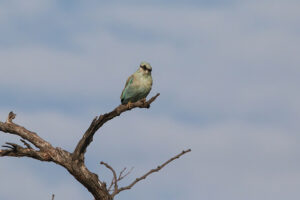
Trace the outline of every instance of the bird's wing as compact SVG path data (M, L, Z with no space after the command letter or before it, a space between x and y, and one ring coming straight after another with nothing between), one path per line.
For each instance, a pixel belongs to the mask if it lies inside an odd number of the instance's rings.
M127 80L124 88L121 94L121 97L119 98L123 99L127 89L128 89L128 88L132 83L134 79L134 75L131 75Z

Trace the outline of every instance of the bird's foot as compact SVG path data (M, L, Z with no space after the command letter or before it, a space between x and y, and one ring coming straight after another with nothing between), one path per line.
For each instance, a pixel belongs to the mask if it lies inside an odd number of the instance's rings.
M130 109L132 108L132 103L129 101L127 104L127 108Z
M146 98L144 98L142 99L141 100L144 105L146 102Z

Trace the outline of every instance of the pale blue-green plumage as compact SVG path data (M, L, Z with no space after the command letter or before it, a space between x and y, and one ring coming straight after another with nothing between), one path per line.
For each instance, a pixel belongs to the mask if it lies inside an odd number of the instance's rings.
M150 64L146 62L142 62L140 65L139 69L133 74L129 77L122 92L121 97L120 96L122 105L123 104L127 104L129 102L135 102L146 97L149 93L152 87L152 79L151 74L152 68Z

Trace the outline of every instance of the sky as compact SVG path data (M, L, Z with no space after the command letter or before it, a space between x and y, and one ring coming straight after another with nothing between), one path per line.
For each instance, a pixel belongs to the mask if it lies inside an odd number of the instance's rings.
M106 1L2 0L0 4L0 89L1 93L0 120L4 122L9 111L14 111L17 115L15 122L37 133L53 145L72 151L94 116L111 111L120 104L120 94L129 75L136 71L141 61L146 61L152 64L153 87L149 97L162 93L149 109L134 109L108 122L97 133L86 154L86 163L89 169L99 175L100 179L109 182L112 176L107 169L99 165L100 161L107 162L117 170L134 167L132 173L119 185L123 186L185 149L191 148L192 151L136 185L131 190L122 192L114 199L119 200L139 199L148 200L180 200L184 199L227 200L276 200L300 198L300 129L299 125L300 115L300 59L299 55L300 47L300 2L295 0L233 0L141 1ZM27 158L5 158L0 158L0 199L10 200L25 199L51 199L51 195L55 193L55 200L74 200L93 199L90 193L73 178L64 168L52 163L45 163ZM18 142L18 137L0 133L0 143Z

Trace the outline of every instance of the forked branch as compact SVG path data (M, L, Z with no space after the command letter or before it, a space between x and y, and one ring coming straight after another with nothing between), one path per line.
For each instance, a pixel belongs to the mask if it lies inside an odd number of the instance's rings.
M7 133L16 135L23 138L19 140L24 144L22 145L7 142L4 146L3 144L4 149L0 149L0 157L8 156L13 157L28 157L43 161L50 161L62 166L93 195L96 200L113 200L114 196L124 190L127 190L131 188L137 183L151 174L158 171L175 159L192 150L191 149L182 152L156 168L151 170L144 175L136 179L128 186L119 188L118 184L124 177L128 175L131 171L126 172L126 168L122 170L118 177L115 170L109 165L107 163L101 162L101 164L111 170L113 174L113 179L109 187L107 189L106 184L99 179L97 175L89 171L85 165L84 160L84 155L88 146L92 141L94 135L99 128L108 121L121 114L122 113L137 107L142 108L149 108L151 103L159 96L159 93L147 101L141 100L131 104L130 106L124 105L120 105L110 112L99 116L94 119L85 133L77 145L73 153L71 153L59 147L53 147L50 143L43 139L37 134L13 122L13 119L17 116L12 112L10 112L6 121L7 122L0 122L0 131ZM54 194L51 198L54 199Z
M7 142L6 145L1 146L7 148L7 149L0 150L0 157L6 156L15 157L29 157L42 161L52 161L51 157L46 153L44 152L38 151L28 147L26 148L14 143L11 143ZM29 145L28 143L25 144Z
M134 103L133 104L132 102L130 107L126 105L120 105L112 111L99 116L100 117L95 117L89 127L86 131L81 139L78 143L73 153L73 159L79 160L81 162L85 161L84 160L84 155L88 146L92 141L93 137L96 132L103 124L112 119L118 116L122 113L138 107L141 108L150 108L150 104L160 95L159 93L147 101L143 101L141 100Z
M24 140L28 141L41 150L49 150L50 148L54 148L51 145L51 144L44 140L40 137L34 132L27 130L27 129L12 122L16 115L12 112L10 112L7 119L5 123L1 122L0 123L0 131L11 134L17 135L24 139Z
M157 172L167 165L168 164L174 160L179 158L183 155L191 151L191 149L190 149L182 151L180 154L179 154L171 158L161 165L157 166L157 168L153 169L152 169L142 176L138 178L137 178L129 185L128 186L119 188L117 191L112 194L113 197L117 194L124 190L128 190L132 188L135 184L144 179L146 179L146 177L155 172Z
M135 184L142 180L147 178L150 174L157 172L167 165L168 164L176 159L180 158L183 155L189 152L191 152L191 149L187 149L189 150L185 150L171 158L165 162L161 165L157 166L156 168L152 169L142 176L138 178L137 178L129 185L128 186L119 188L118 186L118 182L121 180L131 172L131 170L123 176L122 175L126 169L125 167L120 173L119 177L117 177L116 172L110 165L102 161L99 163L103 165L111 171L112 171L113 177L112 181L109 187L108 186L108 191L110 191L111 187L114 186L114 189L111 195L113 197L122 191L131 189Z

